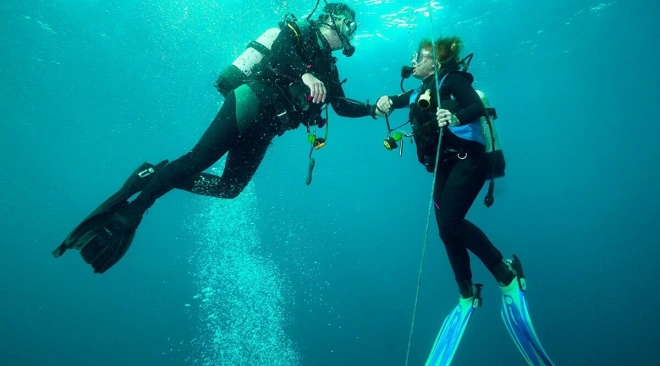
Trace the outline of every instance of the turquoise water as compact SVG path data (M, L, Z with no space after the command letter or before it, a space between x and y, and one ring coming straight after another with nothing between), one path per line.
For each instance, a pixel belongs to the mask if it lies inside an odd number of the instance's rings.
M203 1L141 2L129 1L6 1L0 4L0 141L4 148L0 176L3 257L0 261L0 336L2 365L404 365L431 187L431 177L417 161L414 146L406 143L402 157L381 147L387 131L383 120L341 118L331 112L328 145L317 153L313 184L306 186L308 143L303 128L276 138L254 179L240 198L226 202L175 191L162 198L148 213L127 256L104 276L94 275L75 252L56 260L49 254L84 216L118 187L138 163L179 157L199 139L223 101L212 85L218 72L240 54L246 45L290 11L301 17L311 11L315 2L264 1L256 5L240 1ZM481 193L469 214L505 255L518 254L525 265L532 317L544 346L558 365L660 364L654 278L658 276L658 153L655 105L658 97L657 3L637 1L563 1L545 2L476 0L439 2L413 1L351 1L359 23L353 58L336 55L346 95L359 101L399 93L400 67L408 63L421 37L430 37L429 9L433 14L435 35L461 35L466 53L475 53L470 71L499 113L498 130L508 164L506 177L497 182L495 206L486 209ZM444 317L456 303L456 287L436 228L431 225L410 361L413 366L424 363ZM475 313L452 365L524 365L500 318L497 286L475 257L474 278L484 284L484 306ZM406 111L395 112L392 124L405 123ZM417 86L413 80L405 81L406 90Z

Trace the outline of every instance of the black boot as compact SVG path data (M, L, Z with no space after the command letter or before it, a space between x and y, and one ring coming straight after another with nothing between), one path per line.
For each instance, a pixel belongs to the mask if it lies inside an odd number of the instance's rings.
M465 280L467 281L462 281L458 282L459 293L461 297L461 298L466 299L473 297L475 293L474 286L473 282L470 280Z
M514 280L516 276L516 272L513 268L508 260L503 260L496 263L493 267L489 268L490 271L493 275L498 283L500 287L506 287Z

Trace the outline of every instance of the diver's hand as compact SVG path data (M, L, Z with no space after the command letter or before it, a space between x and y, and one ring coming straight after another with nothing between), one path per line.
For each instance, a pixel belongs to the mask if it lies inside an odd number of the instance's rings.
M383 96L378 99L378 100L376 104L376 114L382 117L391 114L390 110L392 106L392 102L388 96Z
M452 127L457 126L461 123L460 122L457 117L447 110L443 109L438 109L436 115L439 127L443 127L447 125L451 126Z
M325 102L326 94L326 89L324 83L318 79L310 73L306 73L302 75L302 80L305 85L309 87L311 96L314 103Z

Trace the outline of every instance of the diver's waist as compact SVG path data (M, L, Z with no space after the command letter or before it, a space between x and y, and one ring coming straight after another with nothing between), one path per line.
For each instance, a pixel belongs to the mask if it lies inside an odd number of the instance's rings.
M442 138L442 149L451 152L464 152L481 153L485 153L486 151L485 145L477 141L467 139L457 136L449 131L444 132Z

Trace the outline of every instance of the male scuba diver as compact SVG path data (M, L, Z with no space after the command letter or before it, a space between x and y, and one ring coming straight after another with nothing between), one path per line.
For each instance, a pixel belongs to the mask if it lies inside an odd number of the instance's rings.
M278 28L270 29L249 45L245 52L230 66L221 73L215 85L225 97L223 105L197 144L186 154L171 162L165 161L155 165L146 162L137 168L121 188L78 225L52 254L58 258L68 249L79 250L84 260L91 265L95 273L104 273L119 261L129 248L145 212L159 198L175 188L202 195L231 199L239 195L254 175L274 137L304 125L307 129L321 127L328 122L320 116L327 100L338 115L353 118L369 116L375 118L375 106L345 98L332 52L340 50L349 58L355 50L350 41L357 28L354 10L342 3L327 3L316 20L310 20L314 10L305 20L299 21L293 16L287 15ZM202 172L222 158L228 153L222 177ZM324 142L313 135L312 148L321 148ZM134 194L138 194L134 200L128 201Z
M500 252L480 229L465 218L467 213L488 178L492 182L485 202L488 207L492 204L493 179L504 175L505 161L494 130L495 110L485 106L485 95L472 87L474 76L466 71L473 55L461 59L462 41L459 37L438 38L435 43L428 39L423 40L413 58L411 67L403 67L402 78L412 75L423 82L419 87L399 95L380 97L377 103L377 114L386 117L395 109L409 107L409 117L417 150L418 160L428 171L436 175L433 196L436 220L459 290L459 303L445 319L425 365L449 365L475 309L481 305L481 284L473 284L469 251L476 255L493 275L501 290L501 315L514 342L529 365L553 365L536 334L529 315L526 296L526 281L520 259L514 254L512 260L505 260ZM392 141L385 140L386 147L391 149Z

